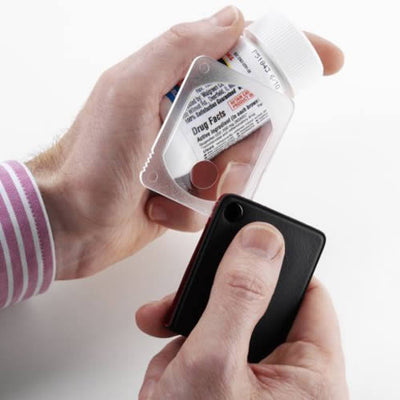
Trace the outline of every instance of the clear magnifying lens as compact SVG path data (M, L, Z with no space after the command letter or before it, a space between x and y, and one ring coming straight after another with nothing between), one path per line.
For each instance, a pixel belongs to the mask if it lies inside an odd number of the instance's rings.
M209 215L217 198L224 193L234 193L251 198L266 167L292 115L293 105L291 99L235 71L208 57L202 56L194 60L154 144L150 155L141 175L141 181L146 187L205 215Z

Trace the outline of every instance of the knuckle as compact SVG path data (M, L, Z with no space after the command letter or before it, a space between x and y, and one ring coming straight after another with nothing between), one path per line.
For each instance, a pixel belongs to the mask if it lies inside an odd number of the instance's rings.
M348 397L338 397L337 393L340 391L346 393L346 386L338 376L332 371L332 362L328 361L322 353L318 346L312 343L304 341L284 343L274 350L272 354L274 358L270 364L262 364L257 371L257 375L264 389L275 389L281 392L282 398L295 398L301 400L309 400L332 399L340 398L343 399ZM293 369L282 368L282 364L281 360L285 360L285 363L294 367ZM342 385L345 389L339 389Z
M118 66L113 66L102 73L95 88L101 93L104 98L109 99L118 98L123 90L121 75L117 67Z
M265 280L248 270L234 269L226 273L225 280L227 286L230 293L236 298L242 301L252 302L261 301L265 300L269 289L269 285Z
M215 351L199 352L194 353L190 352L183 352L179 354L180 358L180 364L185 374L189 377L200 377L209 382L217 382L222 385L227 384L233 372L232 367L232 362L224 356L224 352L220 349Z
M286 343L280 346L276 350L276 354L280 353L281 356L296 363L296 365L302 368L303 373L306 373L308 377L304 386L300 387L296 386L296 390L298 393L303 392L305 395L301 398L315 400L325 398L330 398L329 394L332 381L332 375L330 370L331 363L318 346L310 342L302 341L298 341L296 342Z
M157 101L156 97L151 94L155 93L153 82L149 81L148 76L135 65L130 64L128 69L125 65L117 64L102 73L95 87L95 92L101 100L103 104L128 107L135 109L145 109L154 106ZM142 92L142 87L146 82L146 88L147 96L137 95Z
M317 373L307 369L297 369L289 370L277 364L273 365L262 364L257 371L257 375L264 392L277 392L280 396L279 398L303 400L310 400L333 399L329 392L327 381L322 374ZM271 395L271 399L276 397Z
M149 370L155 368L163 364L163 357L162 353L159 353L152 357L149 363Z
M118 83L119 79L119 75L120 75L118 71L117 66L112 66L114 67L109 68L105 71L102 74L99 79L99 84L103 87L113 87Z
M166 33L165 37L170 44L178 46L185 46L189 45L194 38L193 30L190 23L181 23L171 27Z
M324 368L325 365L329 364L329 360L327 360L326 356L316 344L302 340L297 341L285 343L279 346L276 350L277 354L285 355L287 357L294 360L301 366L308 369L313 370L319 371Z
M295 342L290 344L290 350L292 354L296 359L303 360L308 360L306 359L314 360L320 357L320 352L318 348L315 344L309 342L303 341L297 341Z

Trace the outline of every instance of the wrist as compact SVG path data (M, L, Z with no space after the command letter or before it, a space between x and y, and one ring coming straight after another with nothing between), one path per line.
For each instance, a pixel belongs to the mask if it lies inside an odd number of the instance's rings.
M87 260L88 248L90 248L90 237L84 230L82 224L79 223L79 214L73 189L72 191L65 175L61 172L59 167L52 157L45 153L26 163L34 177L39 188L49 219L55 245L56 269L55 280L79 278L84 276L83 271L87 270Z

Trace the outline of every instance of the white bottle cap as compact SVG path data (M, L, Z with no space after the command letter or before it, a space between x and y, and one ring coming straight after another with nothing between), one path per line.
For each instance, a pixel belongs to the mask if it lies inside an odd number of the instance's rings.
M257 40L257 44L266 54L286 79L290 86L294 95L298 94L298 92L314 83L323 73L323 65L315 49L304 33L300 30L290 21L286 17L275 11L270 11L266 15L252 23L247 28L247 32Z

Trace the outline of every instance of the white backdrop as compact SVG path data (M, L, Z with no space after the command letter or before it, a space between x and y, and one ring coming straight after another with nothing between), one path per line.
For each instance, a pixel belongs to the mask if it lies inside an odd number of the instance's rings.
M328 78L297 100L296 114L260 186L255 200L316 226L327 233L328 243L316 273L333 295L341 324L351 394L354 399L400 399L399 303L400 257L399 207L400 202L399 171L400 120L398 94L400 90L398 43L400 28L395 1L338 0L331 2L316 0L283 0L272 4L290 14L303 28L326 36L341 46L346 54L346 66L339 75ZM101 274L85 280L55 283L48 293L0 312L0 396L2 400L136 399L148 360L165 344L164 340L147 337L135 327L134 312L144 302L160 297L176 289L199 235L170 232L138 254ZM223 1L184 2L177 0L153 2L83 0L1 0L0 8L0 159L25 159L43 149L68 128L102 71L175 23L206 16L227 3ZM236 1L250 20L263 13L263 1Z

